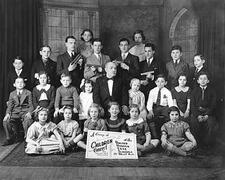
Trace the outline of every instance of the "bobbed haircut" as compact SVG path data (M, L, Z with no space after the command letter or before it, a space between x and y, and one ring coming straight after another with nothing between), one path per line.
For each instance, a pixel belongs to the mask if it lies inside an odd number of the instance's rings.
M131 108L136 108L138 110L138 114L140 114L140 110L138 105L136 104L132 104L129 106L129 110L133 109Z
M132 38L134 42L135 40L135 36L136 34L140 34L142 37L143 42L145 40L145 36L143 32L143 30L136 30L133 34Z
M89 32L91 35L91 39L90 40L92 43L93 36L93 32L89 29L84 29L81 34L81 39L83 41L84 41L83 37L82 36L83 36L85 32Z
M174 106L170 106L172 107L169 107L168 111L168 115L173 111L179 112L178 113L180 117L180 112L178 108L179 107Z

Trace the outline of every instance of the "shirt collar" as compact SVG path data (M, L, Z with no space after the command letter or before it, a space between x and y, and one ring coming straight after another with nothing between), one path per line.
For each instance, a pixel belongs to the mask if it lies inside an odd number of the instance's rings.
M180 61L180 59L176 60L173 60L174 63L176 63L177 61L177 65Z
M153 61L153 57L149 59L147 59L147 63L151 63Z

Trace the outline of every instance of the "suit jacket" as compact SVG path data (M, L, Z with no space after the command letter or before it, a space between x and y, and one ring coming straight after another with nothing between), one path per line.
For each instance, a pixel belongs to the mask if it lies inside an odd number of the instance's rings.
M204 72L208 73L208 72L207 68L203 66L200 70L201 71L196 72L196 67L192 67L190 70L190 76L189 83L190 81L189 85L193 90L194 88L199 86L199 84L197 82L198 77L200 73Z
M127 59L122 60L122 58L120 55L116 60L120 62L124 62L125 64L129 66L129 70L125 70L121 68L120 64L118 65L117 70L117 76L121 78L122 78L123 82L127 84L129 87L130 80L133 78L139 78L140 73L139 70L140 70L139 65L139 59L138 57L133 55L129 53L128 54L126 58Z
M174 62L172 60L170 61L166 64L167 75L168 85L170 89L171 89L178 85L178 80L177 80L179 75L184 73L185 74L186 74L188 78L189 76L189 65L185 62L183 60L179 60L181 61L175 66Z
M107 109L108 103L111 101L115 101L119 103L121 106L124 105L128 106L128 91L126 87L123 83L121 79L117 77L115 77L113 83L112 96L110 96L109 91L108 84L106 76L102 76L97 79L93 90L93 102L98 104L102 106L106 111Z
M62 73L68 74L68 72L71 76L72 80L72 85L79 89L80 84L82 79L83 79L84 63L83 64L81 67L78 63L77 66L73 71L69 72L68 69L69 65L73 59L72 59L68 53L69 52L65 52L65 53L58 56L57 59L57 73L60 77ZM76 53L75 56L77 55Z
M110 62L110 57L107 55L101 54L101 63L94 53L92 55L88 57L85 65L84 72L84 78L86 79L90 79L94 81L95 82L97 78L103 74L104 74L105 63ZM95 71L97 72L93 72L91 69L91 66L102 67L103 71L102 73Z
M10 93L8 104L7 108L6 113L11 114L18 114L22 112L26 113L29 112L31 113L33 111L32 96L30 91L26 89L23 89L23 91L21 95L20 96L20 100L17 94L17 91L15 90Z
M45 71L48 75L50 79L50 84L56 87L59 85L59 81L56 75L56 66L57 66L56 62L55 62L49 58L46 63L46 65L45 66L42 60L43 59L39 59L35 61L34 62L32 66L31 73L31 82L33 87L38 84L40 83L38 81L35 77L34 79L34 74L37 73L39 73L41 71Z
M157 75L162 74L164 74L163 66L162 63L157 60L158 59L153 58L152 62L150 63L152 64L148 64L146 58L144 61L140 62L140 74L145 72L154 71L153 76L154 74L154 79L152 80L147 78L148 82L148 84L146 86L142 85L141 88L142 91L145 95L147 99L149 92L149 91L155 87L156 87L155 81L157 76ZM141 81L142 80L146 80L146 76L140 76Z
M13 85L15 81L16 78L21 77L23 78L26 85L25 87L28 89L30 89L30 81L28 73L23 69L20 75L18 76L15 70L14 68L13 70L9 72L8 77L8 92L11 92L16 89L15 88Z
M213 115L216 107L216 94L212 87L207 86L207 87L204 92L204 100L202 100L202 90L199 85L198 87L194 88L191 95L191 112L194 117L196 117L201 114L208 115ZM201 110L200 107L205 108Z

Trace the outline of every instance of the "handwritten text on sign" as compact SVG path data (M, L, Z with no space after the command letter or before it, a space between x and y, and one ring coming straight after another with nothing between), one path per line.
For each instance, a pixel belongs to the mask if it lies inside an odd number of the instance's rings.
M135 134L123 133L106 131L102 131L88 130L87 142L86 153L86 158L103 159L138 159L137 153L136 140L136 136Z

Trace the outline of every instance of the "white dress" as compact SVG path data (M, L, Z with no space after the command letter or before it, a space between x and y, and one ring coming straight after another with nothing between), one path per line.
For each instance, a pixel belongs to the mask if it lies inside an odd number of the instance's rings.
M81 120L83 120L88 118L88 110L91 105L93 102L93 93L91 93L81 92L80 95L80 103L79 118Z

